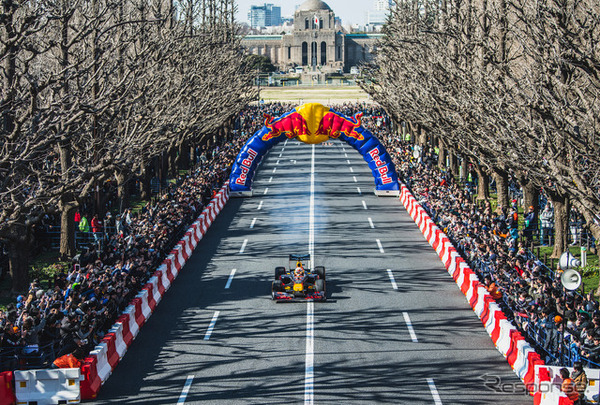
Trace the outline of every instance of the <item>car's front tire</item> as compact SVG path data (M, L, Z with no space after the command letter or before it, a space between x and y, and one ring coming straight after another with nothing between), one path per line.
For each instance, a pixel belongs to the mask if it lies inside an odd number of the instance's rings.
M275 280L279 280L281 276L282 275L286 273L286 271L285 267L276 267L275 270Z
M320 279L325 280L326 278L326 274L325 267L321 266L315 266L314 270L317 275L318 275Z

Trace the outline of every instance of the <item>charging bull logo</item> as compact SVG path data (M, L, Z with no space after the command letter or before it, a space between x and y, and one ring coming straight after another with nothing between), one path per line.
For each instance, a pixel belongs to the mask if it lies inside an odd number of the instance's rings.
M261 137L263 141L268 141L283 135L291 139L300 135L306 135L308 128L306 120L302 115L294 111L274 120L274 118L268 114L264 114L265 122L265 127L270 131Z
M340 135L344 134L345 136L359 140L364 140L364 136L359 133L355 130L362 125L361 121L362 113L357 113L354 117L354 119L348 119L342 116L332 112L328 112L321 121L317 134L322 135L326 135L331 138L339 138Z
M265 119L265 126L268 132L262 136L262 141L268 141L283 135L289 138L297 138L304 143L313 144L324 142L331 138L339 138L342 134L348 137L358 140L364 140L363 136L355 130L362 125L361 121L362 113L358 113L352 118L347 118L339 114L332 111L318 103L309 103L296 108L291 112L276 119L267 114L264 115Z

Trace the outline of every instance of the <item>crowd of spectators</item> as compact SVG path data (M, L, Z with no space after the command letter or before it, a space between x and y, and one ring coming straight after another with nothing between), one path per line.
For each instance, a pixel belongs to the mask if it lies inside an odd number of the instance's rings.
M514 200L510 207L498 207L494 211L489 201L475 202L472 193L475 187L465 187L448 171L438 169L434 147L424 147L416 159L413 144L392 133L386 119L379 128L371 127L388 150L392 156L401 181L405 183L417 200L427 211L432 219L449 237L461 255L484 282L489 292L496 298L506 315L524 334L543 356L548 364L572 365L576 361L581 361L587 366L600 367L600 311L598 302L591 292L584 296L564 288L560 281L560 273L551 270L535 257L528 248L533 227L527 222L535 220L531 207L525 208L523 228L519 229L518 210ZM550 215L546 212L544 226L549 227ZM386 115L375 110L374 115Z
M96 234L102 227L112 228L112 232L102 232L102 243L92 239L86 249L76 255L69 270L56 275L50 288L43 288L39 280L34 280L26 294L21 295L0 314L0 371L20 368L45 367L60 356L71 354L80 359L87 355L97 344L116 319L142 287L214 195L228 178L231 166L241 147L250 135L262 125L262 120L257 118L264 112L275 114L279 112L276 106L249 109L241 114L236 124L231 141L218 141L216 145L198 156L197 168L166 189L156 200L149 202L138 212L127 209L120 213L109 213L101 222L96 214L90 219L80 213L75 214L79 228Z
M222 142L198 155L197 168L168 189L154 202L148 202L140 212L124 211L104 218L104 225L114 225L114 232L105 234L103 244L91 243L87 249L76 256L69 271L57 274L51 288L43 289L38 281L34 280L27 294L22 295L4 311L0 311L0 370L43 366L62 355L71 354L81 359L97 344L125 307L147 281L177 241L228 177L231 166L241 146L264 123L263 114L278 116L292 109L292 105L276 103L251 107L242 112L237 120L232 141ZM585 297L565 290L556 275L540 263L526 248L519 234L515 207L499 207L493 212L489 202L473 203L472 189L457 183L451 173L438 170L434 148L427 148L415 159L413 144L398 136L386 114L373 104L345 104L332 107L337 111L350 116L359 111L364 113L363 124L380 139L393 159L400 177L438 225L447 233L460 253L485 282L490 292L500 303L507 315L545 356L547 362L568 365L581 359L586 365L600 363L600 312L597 302L591 294Z

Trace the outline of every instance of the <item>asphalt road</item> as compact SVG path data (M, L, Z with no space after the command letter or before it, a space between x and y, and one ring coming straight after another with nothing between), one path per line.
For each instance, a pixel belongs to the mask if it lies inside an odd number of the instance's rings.
M314 264L326 266L328 303L277 304L270 299L270 286L275 266L286 265L288 253L308 253L309 239L312 146L291 141L277 145L264 159L254 183L254 198L230 200L99 394L96 404L273 404L292 403L349 404L532 404L522 385L493 343L437 256L396 198L376 198L372 174L359 153L340 141L314 146Z

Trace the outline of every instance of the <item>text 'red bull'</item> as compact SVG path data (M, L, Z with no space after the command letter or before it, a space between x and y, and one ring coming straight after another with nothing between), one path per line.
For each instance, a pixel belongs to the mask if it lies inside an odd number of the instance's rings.
M265 127L270 131L266 134L261 139L265 142L283 135L291 139L300 135L306 135L308 132L308 125L305 118L300 114L296 112L293 112L285 116L281 117L276 120L271 116L267 114L264 114L265 120Z
M241 185L245 185L246 180L252 164L258 153L251 148L248 148L248 157L241 162L241 171L240 176L236 179L235 183Z
M382 184L390 184L393 180L388 175L388 167L386 162L380 158L379 152L378 148L375 148L368 152L368 153L372 158L376 166L378 171L381 176Z
M362 125L361 121L362 113L357 113L354 117L354 119L348 119L333 112L328 112L323 117L319 125L317 135L326 135L332 138L338 138L342 134L347 135L345 136L359 140L364 140L364 136L359 133L355 130Z

